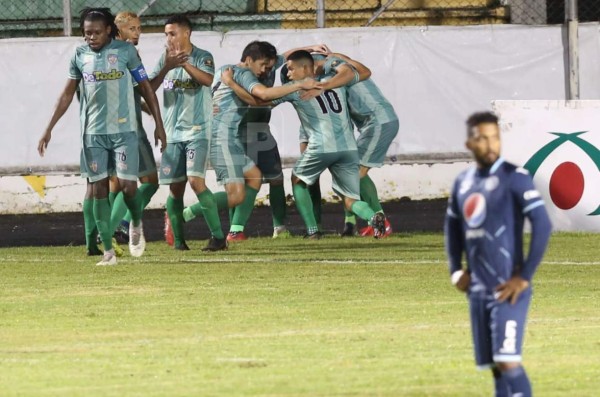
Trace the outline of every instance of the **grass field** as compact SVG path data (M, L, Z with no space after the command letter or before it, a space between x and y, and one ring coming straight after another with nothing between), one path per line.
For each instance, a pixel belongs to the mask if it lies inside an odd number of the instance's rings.
M466 300L449 285L442 236L438 234L397 235L386 240L326 238L320 241L255 239L232 246L228 252L205 254L198 250L205 242L191 242L192 252L174 252L163 243L150 243L144 258L123 257L116 267L95 267L95 258L85 258L83 247L0 249L0 396L492 396L491 375L474 369ZM535 280L535 291L525 343L525 363L537 396L600 396L600 264L597 234L556 234Z

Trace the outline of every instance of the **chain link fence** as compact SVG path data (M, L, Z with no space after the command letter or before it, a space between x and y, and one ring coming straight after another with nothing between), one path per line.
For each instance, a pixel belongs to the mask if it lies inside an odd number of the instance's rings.
M166 17L176 13L185 13L190 17L196 30L207 30L224 31L246 29L309 28L322 27L432 25L513 24L562 24L565 19L565 0L326 0L191 0L183 2L178 0L107 0L100 5L110 7L114 13L125 10L134 11L144 18L145 31L161 31ZM96 1L92 3L87 0L49 0L29 1L0 0L0 37L18 37L57 36L67 34L79 35L77 17L80 10L88 5L100 6ZM576 0L580 22L598 21L600 17L600 0ZM73 29L65 29L65 22L71 21Z

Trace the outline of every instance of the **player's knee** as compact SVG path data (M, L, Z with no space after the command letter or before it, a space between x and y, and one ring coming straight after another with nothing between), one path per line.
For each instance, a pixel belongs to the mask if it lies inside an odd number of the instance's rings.
M344 198L344 206L346 210L351 212L352 210L352 206L356 200L351 198L345 197Z
M119 184L124 194L129 197L133 197L136 193L137 187L137 181L121 180Z
M189 177L188 180L193 191L197 194L199 194L203 192L207 189L204 178L194 177Z

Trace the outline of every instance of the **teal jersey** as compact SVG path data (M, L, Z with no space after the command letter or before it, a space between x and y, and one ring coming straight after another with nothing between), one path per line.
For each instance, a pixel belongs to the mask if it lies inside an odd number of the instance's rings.
M211 122L212 106L211 92L209 86L204 86L194 80L183 67L176 67L168 72L163 81L163 109L162 116L168 143L182 142L197 139L202 134L209 134ZM206 73L214 75L214 62L212 54L193 45L192 50L187 63ZM158 75L164 65L166 56L164 52L150 77L153 78Z
M398 116L395 112L393 107L373 81L370 78L363 81L356 82L348 87L348 103L352 120L356 125L359 130L371 123L384 124L389 122L398 120ZM329 57L324 66L324 70L325 76L335 72L340 65L347 64L344 60L334 57Z
M261 83L255 75L249 69L235 65L225 65L216 72L212 88L214 109L212 131L212 138L217 142L227 141L236 137L241 122L248 110L248 105L239 98L231 88L221 82L221 75L223 71L228 68L233 69L233 79L248 92Z
M314 153L326 153L357 150L356 141L353 134L353 128L350 120L347 102L346 86L330 90L326 90L318 96L309 100L300 100L300 93L296 92L279 99L273 101L274 104L285 102L291 102L298 114L301 124L301 132L308 136L308 150Z
M80 121L83 134L110 134L137 131L138 125L135 110L135 102L132 75L139 81L146 80L147 76L135 47L129 43L116 40L112 40L97 52L92 50L87 44L78 47L70 62L69 79L82 80L79 86L80 92Z
M249 108L241 123L243 124L251 122L254 123L269 123L271 118L271 106L265 106L263 107L249 107ZM258 79L260 83L268 87L273 87L275 83L276 75L276 71L283 66L285 62L285 58L278 54L277 60L273 68L270 73L265 76Z

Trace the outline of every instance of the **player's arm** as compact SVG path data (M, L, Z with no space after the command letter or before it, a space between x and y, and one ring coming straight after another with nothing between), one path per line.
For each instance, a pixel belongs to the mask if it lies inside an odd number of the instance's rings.
M449 200L445 218L444 227L445 243L449 264L449 270L452 284L456 286L461 291L465 292L469 286L470 280L470 276L469 272L463 270L462 262L462 258L464 250L463 227L462 221L456 198L457 183L455 183L452 194Z
M529 250L527 257L521 267L515 265L515 274L505 283L498 286L496 290L499 292L498 301L502 301L510 299L512 304L516 303L520 293L529 287L532 278L543 257L548 242L551 234L552 226L540 194L535 188L531 177L525 169L518 169L512 176L510 181L511 185L511 193L522 213L531 222L531 236Z
M147 79L138 82L138 85L140 92L155 121L155 131L154 135L155 141L155 146L157 146L159 141L161 142L161 153L165 149L167 144L166 139L166 134L164 128L160 111L160 107L155 92L150 83Z
M363 81L371 77L371 70L363 64L343 54L337 53L330 54L345 61L354 67L354 68L358 73L359 77L359 81Z
M326 55L331 53L331 50L324 44L314 44L316 45L312 45L290 49L283 53L283 56L286 60L288 56L294 52L302 50L307 51L311 53L317 53Z
M161 86L164 79L167 73L171 70L177 67L183 66L187 63L188 55L182 52L177 52L170 50L166 50L164 54L164 58L161 58L153 75L150 79L150 84L154 92Z
M337 88L348 85L354 82L358 82L359 78L357 73L352 66L346 63L338 66L339 67L335 68L336 74L330 79L321 83L324 90Z
M49 142L51 138L52 129L65 113L69 107L72 101L80 81L79 79L68 79L66 84L59 98L50 121L47 126L44 133L40 139L38 145L38 152L43 158Z
M321 83L320 83L313 79L305 79L300 82L274 87L268 87L260 83L253 86L250 92L253 95L264 101L268 101L286 96L302 89L307 90L315 88L321 88Z
M251 106L268 106L272 104L270 101L263 101L254 96L247 91L241 86L237 83L233 77L234 73L232 68L228 68L223 70L221 74L221 82L225 84L232 89L239 98L246 103Z
M191 76L193 80L200 84L204 86L211 87L214 77L214 62L212 56L206 56L201 58L198 65L194 65L188 62L184 63L182 66L187 73Z

